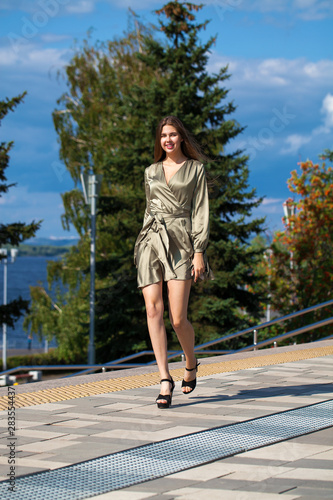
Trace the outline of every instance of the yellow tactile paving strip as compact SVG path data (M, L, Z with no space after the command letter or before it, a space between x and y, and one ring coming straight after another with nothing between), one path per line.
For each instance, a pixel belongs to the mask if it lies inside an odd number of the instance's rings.
M85 397L90 396L155 385L159 383L159 373L153 373L115 378L107 380L86 383L42 390L29 393L17 393L15 397L15 407L18 408L47 403L56 402ZM201 365L198 373L198 377L242 370L246 369L285 363L307 359L321 357L333 354L333 345L321 347L305 349L280 353L274 353L267 355L255 356L242 359L206 364ZM177 381L183 378L184 368L171 370L172 377ZM3 395L0 399L0 410L6 410L8 403L8 397Z

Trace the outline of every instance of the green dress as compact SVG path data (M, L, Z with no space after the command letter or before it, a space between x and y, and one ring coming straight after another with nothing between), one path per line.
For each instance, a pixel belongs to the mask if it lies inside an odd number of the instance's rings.
M161 281L166 281L174 279L187 280L192 278L191 272L193 268L192 260L195 252L202 252L204 257L205 269L202 279L214 279L214 275L208 264L206 253L209 235L209 203L207 183L204 167L198 160L187 159L171 178L167 184L164 173L162 161L155 163L146 168L144 176L146 199L146 207L142 228L136 240L134 251L134 262L137 268L137 276L138 288Z

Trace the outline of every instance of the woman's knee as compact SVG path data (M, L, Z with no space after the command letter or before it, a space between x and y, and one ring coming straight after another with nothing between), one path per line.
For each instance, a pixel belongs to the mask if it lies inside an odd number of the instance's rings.
M172 317L170 314L170 321L173 328L176 331L183 328L187 323L188 321L186 317L187 316L182 316Z
M160 302L150 302L146 303L146 310L147 316L149 319L153 319L162 318L163 316L164 309L163 302L158 301Z

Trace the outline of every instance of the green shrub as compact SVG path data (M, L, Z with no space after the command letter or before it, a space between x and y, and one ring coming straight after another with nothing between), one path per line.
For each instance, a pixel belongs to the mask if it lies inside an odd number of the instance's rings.
M68 364L64 359L59 356L57 349L52 349L49 353L42 353L23 355L12 356L7 359L7 369L14 368L20 366L31 366L54 365L64 365ZM79 357L72 364L84 364L87 360L82 358L81 360ZM2 372L2 360L0 360L0 367Z

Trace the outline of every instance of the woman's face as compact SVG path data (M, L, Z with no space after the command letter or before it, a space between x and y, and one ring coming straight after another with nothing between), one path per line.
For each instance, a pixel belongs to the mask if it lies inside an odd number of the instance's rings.
M181 143L183 140L176 128L170 125L164 125L162 129L161 136L161 148L165 151L167 155L171 154L173 155L181 152Z

